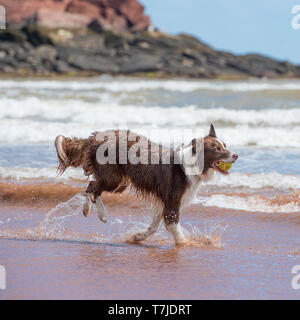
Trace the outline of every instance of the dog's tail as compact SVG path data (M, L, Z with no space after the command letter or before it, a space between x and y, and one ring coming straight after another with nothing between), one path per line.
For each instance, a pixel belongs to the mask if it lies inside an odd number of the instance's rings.
M76 168L82 166L85 160L84 159L85 154L84 149L86 139L70 138L65 137L60 135L55 138L55 145L58 157L59 163L58 170L59 174L63 174L66 169L70 166Z

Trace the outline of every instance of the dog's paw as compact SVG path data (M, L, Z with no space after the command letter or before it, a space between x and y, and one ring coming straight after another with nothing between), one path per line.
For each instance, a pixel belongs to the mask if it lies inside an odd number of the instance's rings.
M127 241L129 243L138 243L143 240L144 240L144 235L141 233L137 233L139 234L136 234L130 237Z
M91 206L87 204L85 204L84 203L82 212L85 217L87 217L91 211Z
M107 217L106 216L98 215L98 216L101 222L102 221L103 223L107 223Z

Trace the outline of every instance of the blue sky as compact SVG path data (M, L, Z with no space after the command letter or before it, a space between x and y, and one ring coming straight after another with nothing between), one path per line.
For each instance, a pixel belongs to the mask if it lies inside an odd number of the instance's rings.
M294 16L291 12L293 6L300 5L300 0L140 0L141 3L145 5L147 14L151 16L153 24L163 31L173 34L184 33L188 33L193 35L217 49L230 51L236 53L242 54L247 53L259 53L283 60L288 60L295 63L300 64L300 29L294 30L291 26L291 21Z

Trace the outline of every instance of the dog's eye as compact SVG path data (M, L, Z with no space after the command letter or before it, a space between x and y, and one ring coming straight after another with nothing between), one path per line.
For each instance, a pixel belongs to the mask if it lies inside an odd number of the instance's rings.
M216 150L219 151L222 149L220 147L216 147Z

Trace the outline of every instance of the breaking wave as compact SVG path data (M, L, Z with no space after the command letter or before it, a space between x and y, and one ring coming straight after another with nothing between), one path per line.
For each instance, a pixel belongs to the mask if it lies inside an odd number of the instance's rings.
M175 127L180 126L186 126L204 124L211 122L219 123L223 125L246 125L280 126L295 125L300 123L300 112L299 108L289 108L283 109L275 108L243 109L225 108L221 106L213 108L201 108L194 104L182 106L146 106L142 104L136 105L123 105L119 103L109 102L104 101L90 102L79 99L43 99L36 97L26 97L21 100L9 97L1 97L0 104L6 107L0 109L0 120L26 120L45 121L57 123L63 122L82 123L90 123L90 125L110 125L119 120L130 124L141 125L152 123L159 127L167 126L171 124Z
M105 77L101 77L93 80L79 80L73 81L57 80L53 81L43 80L18 81L4 80L0 80L0 87L3 88L51 89L84 90L104 90L114 92L133 92L143 90L162 90L188 92L199 90L234 91L238 92L253 91L278 90L283 91L300 90L300 81L295 80L287 82L281 81L254 80L244 81L205 81L201 80L197 81L189 80L158 80L133 79Z
M62 134L68 136L88 137L94 131L116 128L119 128L115 126L95 125L88 126L88 124L70 123L48 123L47 125L41 122L12 120L0 121L1 128L6 135L0 135L0 142L10 144L20 143L27 144L35 144L52 143L58 134ZM220 138L230 144L230 146L247 146L270 147L281 147L285 148L294 147L300 148L300 127L282 128L271 127L267 128L259 127L254 128L247 125L240 125L236 127L218 127L218 134ZM171 130L167 128L162 128L158 130L145 129L146 126L142 129L131 126L134 132L148 136L155 142L168 143L170 137L174 138L175 142L181 141L183 135L183 142L187 142L196 136L201 137L207 134L207 125L199 125L193 132L183 133L183 127ZM23 127L26 127L26 132L19 129ZM172 136L170 131L173 131Z
M200 196L193 202L208 206L215 206L230 209L265 212L300 212L300 176L298 179L298 188L292 188L286 185L277 184L277 187L272 186L272 190L273 197L267 197L260 194L255 194L246 190L243 192L241 186L250 188L251 190L255 189L266 190L271 187L262 177L260 181L255 181L257 184L253 186L248 183L243 183L240 173L236 178L239 184L224 185L220 182L214 185L214 190L207 194L208 190L205 184L200 190ZM33 205L47 207L55 205L61 202L66 201L76 195L80 196L86 188L86 183L78 185L61 183L42 183L39 179L36 183L21 184L10 182L0 182L0 199L3 203L18 204L24 206ZM103 193L103 198L106 206L113 207L140 208L147 207L146 203L140 198L136 196L132 190L129 189L120 194ZM272 182L279 181L278 176L270 179ZM281 189L286 194L277 193ZM242 191L236 192L237 187ZM257 179L259 175L253 175Z
M227 176L215 175L212 180L208 181L205 185L217 186L225 188L226 187L243 187L253 189L270 188L274 188L283 190L290 189L300 189L300 176L296 175L283 175L276 172L265 173L257 174L252 174L236 172Z
M300 175L284 175L274 172L256 174L233 172L229 176L224 176L216 173L213 178L204 184L203 185L203 189L207 186L213 186L225 188L247 188L254 189L273 188L282 190L295 189L300 189ZM82 170L69 168L62 176L58 176L57 173L56 168L52 167L53 168L8 168L0 167L0 179L11 184L14 181L35 181L39 183L44 182L48 182L55 183L59 182L70 183L74 183L88 182L87 177L83 175Z
M94 131L117 128L119 124L123 127L127 126L137 132L151 137L154 141L166 143L170 136L174 136L176 141L184 135L185 140L192 139L192 135L185 134L184 129L194 129L193 134L200 137L207 134L208 124L212 122L217 126L219 136L233 146L244 146L253 145L265 147L300 147L300 110L296 108L284 109L254 109L242 110L222 108L211 108L205 109L192 105L181 107L176 106L170 107L134 105L121 105L116 103L90 102L79 100L50 100L33 97L23 98L20 102L17 98L0 98L0 105L6 106L0 109L0 126L5 135L0 135L0 143L23 143L27 144L52 143L57 135L87 137Z
M216 125L220 137L232 146L291 147L300 147L300 111L298 107L300 84L299 80L275 81L263 80L231 81L155 80L101 77L96 79L88 79L67 81L49 80L0 80L0 127L5 134L0 135L0 143L11 144L37 144L52 143L57 135L86 137L93 131L118 128L118 124L123 124L140 133L148 135L150 129L158 129L151 139L165 143L170 135L170 130L178 131L174 138L182 135L183 129L195 129L194 134L201 137L206 134L210 121Z
M206 197L198 197L195 203L200 203L204 206L212 206L229 209L246 211L255 212L278 213L289 213L300 212L300 192L298 191L288 195L277 195L271 198L259 195L241 194L232 195L222 194L216 194Z
M78 169L68 168L68 170L61 176L57 174L57 170L55 167L43 168L31 168L9 167L10 168L4 167L0 167L0 179L5 180L21 181L24 180L34 180L43 182L48 181L65 182L69 181L70 182L84 182L88 181L87 177L83 174L82 170Z

